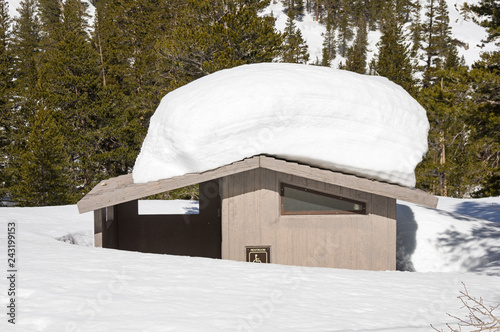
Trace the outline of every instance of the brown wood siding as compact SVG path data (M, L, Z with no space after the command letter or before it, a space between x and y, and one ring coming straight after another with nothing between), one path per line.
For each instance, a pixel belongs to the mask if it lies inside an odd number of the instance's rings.
M260 245L271 245L271 262L280 264L374 270L394 270L396 261L395 246L396 242L395 199L368 193L262 168L231 175L221 179L221 190L223 211L222 218L222 259L245 261L245 246ZM281 182L304 187L364 202L367 204L367 215L280 215L280 194L279 190Z

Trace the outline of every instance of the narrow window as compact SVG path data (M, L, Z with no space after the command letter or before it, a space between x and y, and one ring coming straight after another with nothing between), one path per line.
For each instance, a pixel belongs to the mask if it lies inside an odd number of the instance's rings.
M288 215L328 214L366 214L366 203L338 196L328 194L308 189L281 183L281 214Z

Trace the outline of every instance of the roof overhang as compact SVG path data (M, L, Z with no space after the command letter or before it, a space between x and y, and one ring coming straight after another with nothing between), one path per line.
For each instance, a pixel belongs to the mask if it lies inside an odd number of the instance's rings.
M168 191L238 173L254 169L261 168L289 174L331 184L354 189L434 208L437 206L438 198L421 190L368 179L329 170L322 169L279 159L263 155L259 155L211 170L199 173L191 173L176 177L144 183L133 183L132 173L102 181L77 203L79 212L83 213Z

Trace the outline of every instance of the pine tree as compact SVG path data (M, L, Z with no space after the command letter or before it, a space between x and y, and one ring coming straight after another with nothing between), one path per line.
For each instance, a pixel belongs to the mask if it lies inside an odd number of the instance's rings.
M481 23L481 25L488 28L488 41L492 41L497 39L500 34L500 2L497 0L481 0L478 5L472 5L471 9L475 12L481 17L485 18Z
M305 64L309 59L308 49L305 40L303 39L301 31L296 26L294 22L294 16L292 11L288 12L288 17L283 35L284 39L282 59L282 62L293 63L301 63Z
M19 16L15 22L13 47L15 54L15 59L14 64L16 80L16 108L26 110L25 117L28 118L34 114L36 107L36 91L38 80L38 74L41 51L41 24L36 14L36 0L25 0L20 3Z
M416 58L421 47L422 40L421 31L422 26L421 21L421 8L420 1L416 1L412 15L412 21L410 27L411 30L412 46L410 53L412 58Z
M156 44L156 51L161 57L159 68L155 73L167 80L167 87L162 91L167 92L200 77L225 68L230 68L238 65L274 61L280 53L282 45L282 36L276 30L274 26L275 19L270 16L263 16L259 14L269 5L269 0L261 1L240 1L233 0L225 1L189 0L176 3L175 14L170 20L170 26Z
M471 194L486 172L484 166L477 158L477 145L470 134L475 131L467 117L476 107L470 97L470 75L462 60L458 56L458 52L451 38L446 0L428 0L426 7L426 21L422 28L424 49L426 64L424 68L423 87L419 95L420 102L427 110L431 128L429 135L429 151L424 161L417 170L420 185L433 192L445 196L461 197Z
M210 1L206 0L200 1L190 0L182 3L182 7L177 11L178 15L173 26L157 45L158 50L163 58L162 69L162 74L171 81L171 88L175 88L200 77L224 68L228 68L243 64L273 61L280 52L282 41L281 35L274 28L274 18L269 16L262 17L258 14L268 5L269 1Z
M338 30L338 39L337 37L338 52L340 56L345 57L347 56L348 44L352 39L354 35L351 22L351 14L349 10L350 8L347 1L342 0L340 3L341 7L337 11L335 18L337 23L336 23Z
M321 66L331 66L331 62L336 56L335 30L333 21L332 16L328 16L327 21L326 27L326 31L324 34L324 40L322 46L323 46L322 51L322 59Z
M128 173L132 168L148 126L150 117L164 94L171 90L202 76L221 69L247 63L272 61L278 54L281 44L281 37L274 28L274 18L260 16L259 12L268 5L269 1L158 1L142 0L131 2L120 2L108 0L101 0L96 3L97 11L93 43L98 55L100 81L103 86L99 94L98 115L96 119L98 126L94 133L95 137L93 165L103 177Z
M420 6L419 1L419 0L414 1L410 0L394 0L396 1L392 2L395 9L396 17L397 15L397 20L402 23L407 23L411 21L416 6ZM387 3L391 5L391 2Z
M318 22L322 22L326 11L325 8L325 3L328 1L324 0L317 0L315 1L307 0L306 6L308 10L308 13L312 13L314 16L314 20Z
M61 133L61 129L52 115L50 110L42 108L35 116L31 130L27 139L26 148L22 156L22 163L18 163L19 171L17 175L16 184L12 189L13 198L20 206L33 206L56 205L68 204L73 201L67 195L73 189L68 185L70 182L68 178L69 168L69 157L66 152L65 147L67 140Z
M433 58L438 54L437 47L437 41L435 23L434 24L437 0L427 0L427 4L425 6L426 12L425 14L426 18L426 22L423 24L421 29L426 46L424 47L425 55L425 65L423 69L424 73L428 76L433 64ZM425 87L429 86L429 77L426 77L424 81L425 81Z
M444 196L463 197L472 193L484 176L486 169L477 158L477 143L470 134L475 131L468 121L468 115L475 106L469 95L470 87L470 81L468 69L463 65L458 67L437 71L438 83L422 89L418 95L419 101L426 110L431 127L429 133L429 150L423 162L418 166L416 171L418 187L433 193Z
M303 0L283 0L283 3L285 8L288 15L292 15L294 17L300 17L304 15L304 10L305 8Z
M67 146L71 159L71 181L76 184L71 193L76 201L81 196L80 190L85 190L87 186L91 187L95 184L94 173L94 167L92 161L94 153L89 147L93 142L93 134L99 114L95 113L100 79L97 54L92 47L87 32L87 22L86 5L79 0L67 0L61 10L59 22L53 21L54 25L45 31L44 39L49 41L40 66L38 86L40 87L40 100L44 106L54 111L54 115L60 124L65 124L61 128L63 135L68 138ZM41 13L48 10L40 7Z
M10 161L9 152L9 148L12 138L12 132L15 127L12 117L13 82L13 76L12 61L13 59L11 47L10 20L8 13L8 6L5 0L0 0L0 198L4 196L7 192L6 188L9 186L9 177L5 169Z
M495 196L500 195L500 105L499 97L500 83L500 52L498 51L483 53L481 59L474 64L471 73L473 81L473 93L472 98L477 106L474 112L470 113L469 120L474 129L472 136L476 141L478 145L478 154L480 159L487 168L487 173L481 184L481 189L475 194L478 196ZM495 0L483 0L476 6L470 7L483 18L481 25L488 27L489 36L487 41L497 41L500 34L500 3Z
M56 42L61 37L57 34L59 33L59 29L63 14L63 1L59 0L38 0L38 14L41 24L43 36L43 48L46 49Z
M423 79L424 86L429 86L435 80L434 73L435 71L443 69L447 58L456 51L454 49L456 47L451 38L451 30L449 23L448 10L446 0L427 0L428 2L426 6L426 15L427 19L422 28L425 56L424 81Z
M10 18L8 14L8 6L5 0L0 0L0 110L2 115L6 113L9 107L11 95L11 90L13 81L12 66L12 60L13 60L11 47Z
M146 134L149 121L161 98L169 89L171 77L163 71L162 63L164 59L159 52L162 39L176 27L179 17L183 15L179 1L157 1L143 0L131 2L120 2L108 0L100 0L95 3L96 11L92 43L98 55L100 90L98 94L98 104L94 108L95 122L94 139L89 139L93 144L92 168L96 174L95 180L125 174L131 171L143 140ZM166 65L169 72L176 68L177 63Z
M486 175L480 184L482 189L476 194L479 196L495 196L500 195L500 101L499 93L500 89L500 52L482 53L481 60L475 63L471 72L473 84L473 90L472 99L477 107L470 112L468 120L472 127L471 136L477 145L478 150L477 154L486 169Z
M101 0L96 2L96 8L94 26L94 44L99 56L99 65L103 86L114 85L120 86L120 90L127 94L134 88L127 86L132 83L128 79L131 75L129 68L130 64L128 60L132 55L130 43L130 38L127 38L129 20L127 18L126 12L123 4L112 1Z
M63 2L59 0L38 0L39 6L39 11L41 22L45 29L45 31L50 32L57 29L57 27L61 19L63 7Z
M360 18L357 30L357 34L353 44L348 51L348 56L346 62L346 70L357 72L362 74L366 74L366 56L368 43L367 38L367 29L365 21L363 18Z
M392 6L387 11L382 23L381 31L382 35L378 46L379 50L378 57L373 66L377 74L385 77L400 85L409 92L413 93L415 88L412 73L413 69L410 60L408 47L406 46L402 23L398 22Z
M8 122L5 128L9 144L5 147L5 151L7 158L7 162L3 170L4 182L5 191L12 192L12 186L15 185L14 179L18 178L19 166L23 161L23 154L26 148L26 138L30 131L31 123L37 108L38 101L37 96L38 66L40 50L40 28L39 23L35 14L36 8L36 0L23 0L18 9L19 17L15 19L13 30L12 49L12 63L13 74L15 78L13 86L12 103L8 113L6 114Z
M147 91L150 86L161 84L160 76L157 72L159 60L156 42L163 38L176 24L177 17L182 16L182 11L177 1L162 1L140 0L132 2L119 2L108 0L101 0L96 2L96 12L94 26L93 43L99 55L101 78L103 86L116 85L127 96L134 93L141 93Z
M380 18L385 11L386 2L385 1L375 0L369 0L367 4L365 5L366 11L366 18L368 26L369 31L376 31L380 24Z

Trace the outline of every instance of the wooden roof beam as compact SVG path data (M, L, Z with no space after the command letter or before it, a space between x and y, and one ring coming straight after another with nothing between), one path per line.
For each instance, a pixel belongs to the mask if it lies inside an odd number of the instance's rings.
M183 187L258 168L263 168L307 178L319 181L402 200L417 204L435 208L437 204L437 198L420 190L382 182L313 167L306 165L274 158L269 156L259 155L208 171L200 173L191 173L181 176L145 183L134 183L131 174L125 175L102 181L83 198L77 204L80 213L87 212L141 198Z

